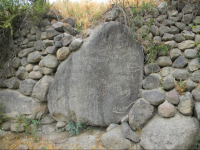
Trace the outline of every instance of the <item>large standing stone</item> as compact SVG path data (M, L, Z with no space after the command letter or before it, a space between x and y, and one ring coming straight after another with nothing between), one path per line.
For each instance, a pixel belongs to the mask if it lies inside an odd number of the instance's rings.
M148 102L143 99L138 99L131 109L129 113L129 124L130 126L133 130L142 129L142 127L146 125L146 124L153 116L154 110L154 106L153 106Z
M45 75L43 78L36 83L33 89L32 96L35 100L39 102L43 102L47 101L47 93L50 85L53 80L53 77L51 76Z
M49 89L48 96L48 105L51 115L58 121L62 121L77 120L87 124L105 126L109 125L111 123L118 123L121 119L121 117L129 111L131 105L137 98L143 73L143 55L140 47L133 39L128 28L119 23L109 22L100 26L92 33L87 41L83 43L83 44L79 50L74 52L64 61L58 67L56 75Z
M199 129L199 124L197 119L196 118L188 117L183 116L179 114L176 114L175 117L166 119L158 116L155 116L144 128L141 136L141 140L140 145L145 149L191 149L195 141L196 135Z

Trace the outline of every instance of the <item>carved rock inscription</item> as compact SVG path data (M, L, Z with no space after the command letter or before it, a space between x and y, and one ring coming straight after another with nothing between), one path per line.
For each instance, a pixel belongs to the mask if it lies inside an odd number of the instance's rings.
M71 120L78 121L92 125L106 126L112 123L118 123L121 119L121 117L125 116L133 104L137 97L142 80L143 72L143 54L140 45L135 42L129 29L120 23L110 22L101 25L96 29L86 42L82 45L78 51L74 52L64 61L59 66L53 82L49 88L48 97L48 105L50 113L59 121L65 121L67 122Z

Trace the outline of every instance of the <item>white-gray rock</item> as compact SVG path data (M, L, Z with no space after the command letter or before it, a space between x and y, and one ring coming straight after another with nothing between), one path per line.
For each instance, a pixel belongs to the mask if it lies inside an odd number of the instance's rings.
M178 44L178 48L181 50L189 49L195 47L195 45L194 41L190 40L187 40Z
M40 64L39 62L40 67L55 68L58 66L58 62L57 58L53 55L49 54L43 58L40 62Z
M176 79L180 80L184 80L188 79L189 75L189 73L187 71L179 69L175 69L172 73L172 76Z
M197 86L193 91L192 89L192 94L194 99L196 100L194 101L200 102L200 86Z
M165 102L160 105L159 105L158 109L158 113L161 117L168 118L175 116L176 112L176 108L173 106L175 105L173 105L167 101L165 101Z
M166 92L165 100L166 100L172 104L177 105L179 104L180 100L178 92L174 89L173 90L167 93Z
M188 70L191 72L193 72L199 69L199 58L195 58L197 59L193 59L188 65Z
M187 58L191 59L196 58L197 50L195 49L186 49L184 52L184 57Z

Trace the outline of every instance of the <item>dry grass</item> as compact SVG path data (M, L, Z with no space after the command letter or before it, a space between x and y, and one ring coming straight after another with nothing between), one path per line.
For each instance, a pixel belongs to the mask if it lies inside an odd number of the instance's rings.
M84 30L91 26L103 13L111 7L111 4L113 4L117 2L113 0L111 0L108 2L100 3L93 0L87 1L89 0L80 0L80 2L76 2L68 0L58 0L58 1L54 3L51 7L51 9L59 11L62 17L64 18L71 17L75 19L76 21L76 28ZM141 0L118 0L117 3L124 3L125 5L125 7L132 6L139 6L144 2ZM164 0L144 0L145 3L149 3L151 2L155 5L156 5L162 1Z

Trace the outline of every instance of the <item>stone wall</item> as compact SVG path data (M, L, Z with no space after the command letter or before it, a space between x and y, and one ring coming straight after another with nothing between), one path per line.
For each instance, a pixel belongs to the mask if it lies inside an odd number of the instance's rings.
M93 29L88 29L86 35L81 35L74 29L75 21L69 17L58 21L56 16L50 15L41 22L41 26L34 26L28 29L23 29L20 35L17 31L14 35L15 41L15 45L19 50L18 57L14 58L9 68L5 68L0 73L0 102L4 103L4 113L9 116L12 117L20 112L28 117L36 119L45 114L51 113L45 117L50 117L55 121L67 123L72 120L77 122L80 121L86 124L98 126L107 126L111 124L102 138L102 143L105 147L125 149L131 148L131 140L134 144L139 143L137 148L142 146L145 149L189 149L194 145L196 133L199 131L200 107L200 90L199 83L200 77L198 52L200 44L200 15L195 8L195 4L185 4L181 2L175 1L173 9L167 9L165 3L161 3L152 14L142 14L140 20L135 19L135 25L140 33L144 32L149 37L143 42L143 52L141 45L134 41L132 34L128 28L120 23L125 23L120 18L113 22L116 18L116 10L111 11L106 18L107 22ZM156 50L151 57L149 49L152 42L161 45L168 47L168 51ZM154 60L149 63L145 63L151 58ZM147 23L153 19L152 26ZM138 136L135 132L143 130ZM122 123L122 125L117 125L117 123Z

